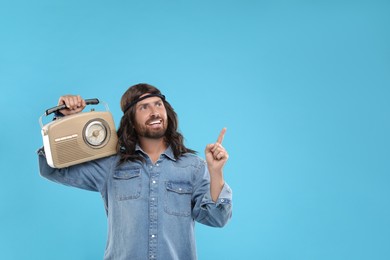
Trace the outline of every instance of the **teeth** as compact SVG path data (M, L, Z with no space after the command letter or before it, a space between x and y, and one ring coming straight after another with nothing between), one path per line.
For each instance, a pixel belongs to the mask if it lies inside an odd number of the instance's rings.
M151 125L156 124L158 124L162 121L159 120L155 120L157 121L153 121L149 124Z

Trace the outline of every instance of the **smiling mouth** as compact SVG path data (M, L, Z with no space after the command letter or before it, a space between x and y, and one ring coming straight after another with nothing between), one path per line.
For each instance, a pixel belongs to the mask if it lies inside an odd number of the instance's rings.
M151 121L147 123L147 125L154 126L154 125L158 125L162 124L162 119L153 119L155 120L151 120Z

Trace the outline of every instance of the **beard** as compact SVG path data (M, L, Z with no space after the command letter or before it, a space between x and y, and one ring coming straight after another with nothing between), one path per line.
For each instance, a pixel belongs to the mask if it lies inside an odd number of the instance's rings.
M152 118L151 120L147 120L149 121L144 125L137 123L136 122L135 128L137 135L141 137L153 139L159 139L164 137L167 129L166 121L164 120L162 120L161 125L161 127L157 128L153 128L148 126L148 122L152 121L156 119L162 119L160 118Z

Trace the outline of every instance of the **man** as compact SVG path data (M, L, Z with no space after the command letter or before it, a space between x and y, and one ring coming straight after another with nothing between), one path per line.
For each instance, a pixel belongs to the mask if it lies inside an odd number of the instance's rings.
M56 182L84 189L100 192L104 201L108 220L108 239L104 259L121 260L155 259L168 260L186 260L197 259L194 232L195 221L211 226L223 227L231 217L232 191L223 179L223 168L228 158L228 154L222 145L222 142L226 129L222 130L216 142L205 147L206 162L195 155L193 151L184 146L183 137L177 130L178 126L177 115L158 89L148 84L138 84L129 88L121 98L121 108L124 113L118 129L118 155L108 157L61 169L54 169L47 165L43 149L39 151L40 172L43 177ZM84 100L79 96L61 96L58 105L64 104L68 107L60 111L63 116L81 112L86 105Z

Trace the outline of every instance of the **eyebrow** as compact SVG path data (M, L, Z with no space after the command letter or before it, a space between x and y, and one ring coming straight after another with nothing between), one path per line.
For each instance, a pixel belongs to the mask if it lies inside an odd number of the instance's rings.
M162 99L160 99L155 101L149 102L144 102L146 103L137 102L139 103L135 106L138 108L141 106L150 105L151 103L158 104L156 103L161 103L163 102Z

